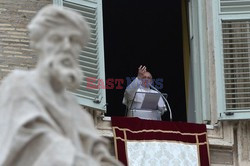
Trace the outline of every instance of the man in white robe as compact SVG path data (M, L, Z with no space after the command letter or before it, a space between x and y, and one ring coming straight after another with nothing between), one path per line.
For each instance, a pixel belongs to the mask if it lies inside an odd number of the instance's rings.
M0 89L0 166L78 166L121 165L121 163L111 156L107 149L108 141L99 136L94 126L93 120L89 114L79 106L72 94L64 89L76 89L80 84L82 78L82 74L78 64L77 59L81 50L87 43L89 36L89 28L86 22L81 15L72 11L50 5L40 10L28 27L30 31L31 45L39 52L39 59L36 69L29 71L15 71L2 81Z
M127 116L132 117L138 117L142 119L157 120L161 120L161 115L166 111L166 107L162 98L161 96L159 100L157 110L142 110L140 109L142 105L145 95L145 93L158 93L158 92L152 89L151 90L149 85L152 83L152 74L147 71L146 66L140 66L138 69L138 75L131 83L126 89L124 94L123 103L127 108Z

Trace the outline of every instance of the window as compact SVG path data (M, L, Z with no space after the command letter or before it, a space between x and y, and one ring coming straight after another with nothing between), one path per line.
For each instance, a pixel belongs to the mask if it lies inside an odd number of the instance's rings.
M54 4L65 7L65 8L69 8L81 13L89 24L91 28L91 38L89 44L82 51L80 56L79 63L83 71L85 76L81 86L74 94L75 94L78 100L79 104L99 110L106 111L106 106L105 108L106 102L105 90L104 86L105 84L104 55L103 38L102 15L102 1L86 0L53 0ZM103 88L97 88L101 86Z
M219 119L223 120L232 119L250 119L250 0L240 0L236 1L228 0L220 0L218 1L213 1L215 30L216 31L215 38L215 45L216 51L215 53L217 90L218 100L217 98L218 108L218 113Z

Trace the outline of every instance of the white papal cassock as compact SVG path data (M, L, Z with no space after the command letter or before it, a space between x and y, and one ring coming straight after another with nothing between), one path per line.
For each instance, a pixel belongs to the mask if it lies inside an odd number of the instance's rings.
M158 93L158 92L152 89L142 86L142 82L140 79L136 78L132 81L132 82L126 89L124 95L123 101L122 102L127 108L127 116L132 117L138 117L142 119L159 120L161 120L161 115L166 111L166 107L162 98L160 97L158 104L158 109L156 110L138 110L135 108L141 108L141 106L145 96L145 93ZM146 92L144 93L135 93L137 92Z

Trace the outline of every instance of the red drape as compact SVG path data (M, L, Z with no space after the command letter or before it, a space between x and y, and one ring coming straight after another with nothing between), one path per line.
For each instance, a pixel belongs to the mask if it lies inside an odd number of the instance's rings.
M138 118L118 117L111 117L114 136L115 151L118 159L126 165L128 165L128 158L129 158L127 150L127 144L129 141L144 142L151 141L158 142L156 141L163 142L176 142L174 143L189 145L187 144L194 145L197 149L198 163L202 166L209 166L209 150L207 136L206 125L202 124L198 124L181 122L170 122L147 120L143 120Z

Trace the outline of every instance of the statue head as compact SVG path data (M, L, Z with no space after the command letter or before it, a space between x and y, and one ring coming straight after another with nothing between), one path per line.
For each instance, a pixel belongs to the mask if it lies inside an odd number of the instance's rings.
M72 90L76 89L80 85L83 75L81 71L77 60L79 56L81 50L87 43L90 34L88 25L83 16L75 12L65 8L48 5L40 10L37 14L32 20L28 27L30 33L31 45L33 48L39 52L38 70L43 73L45 77L49 80L55 91L60 91L65 88Z

